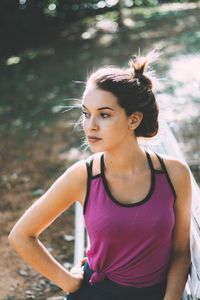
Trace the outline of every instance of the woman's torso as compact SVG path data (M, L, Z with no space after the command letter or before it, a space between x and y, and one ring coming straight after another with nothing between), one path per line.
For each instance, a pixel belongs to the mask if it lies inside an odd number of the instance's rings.
M144 198L139 201L134 201L130 203L120 201L114 197L106 178L104 170L104 160L102 155L101 160L100 174L93 174L92 163L88 164L88 183L87 194L84 205L84 211L85 221L91 243L87 251L88 261L91 268L95 271L91 279L91 284L102 280L106 277L120 284L137 287L149 286L157 283L165 279L167 268L169 262L172 243L172 235L174 223L174 213L173 209L175 194L174 190L163 161L159 158L161 166L160 170L155 169L149 154L147 152L147 157L150 173L150 182L144 183L149 189Z

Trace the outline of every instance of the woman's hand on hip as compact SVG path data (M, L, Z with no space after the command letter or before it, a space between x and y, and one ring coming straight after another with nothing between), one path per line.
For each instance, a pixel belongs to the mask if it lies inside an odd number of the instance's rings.
M81 259L79 263L73 267L72 268L70 271L71 274L73 279L72 280L72 286L70 288L70 292L75 292L81 287L83 279L83 275L84 273L82 267L85 263L87 261L87 257L83 257L85 258Z

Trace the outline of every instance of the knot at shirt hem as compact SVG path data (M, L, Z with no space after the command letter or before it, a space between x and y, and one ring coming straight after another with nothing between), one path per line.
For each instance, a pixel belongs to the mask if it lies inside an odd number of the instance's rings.
M92 285L101 281L105 279L106 278L106 274L103 272L99 272L99 273L95 271L94 272L91 277L89 281L91 285Z

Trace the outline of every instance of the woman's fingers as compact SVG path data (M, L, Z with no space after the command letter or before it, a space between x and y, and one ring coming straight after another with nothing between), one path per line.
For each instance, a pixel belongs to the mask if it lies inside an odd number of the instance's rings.
M87 257L85 257L80 260L81 266L83 266L87 260Z
M83 271L82 267L85 263L87 261L87 257L85 257L81 259L78 264L72 267L70 271L71 273L77 275L77 274L79 275L83 275Z
M71 268L70 272L74 274L83 274L83 271L80 264L77 265Z

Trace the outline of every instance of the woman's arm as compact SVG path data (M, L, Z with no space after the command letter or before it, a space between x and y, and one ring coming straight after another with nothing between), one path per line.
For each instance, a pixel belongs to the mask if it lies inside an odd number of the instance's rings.
M46 193L31 206L18 221L12 230L9 236L9 241L11 245L25 261L35 269L57 285L66 292L74 292L80 287L82 280L82 273L77 273L69 272L51 256L42 243L38 240L38 236L65 210L76 201L83 203L86 192L87 173L84 161L77 163L71 167L59 178L55 182Z
M167 281L167 287L165 295L164 300L181 300L183 292L187 279L188 272L191 264L190 253L190 229L191 207L191 202L192 194L191 190L190 173L186 166L179 162L175 161L169 161L166 165L176 193L176 197L174 209L175 209L175 226L173 236L173 246L171 260L168 272Z

